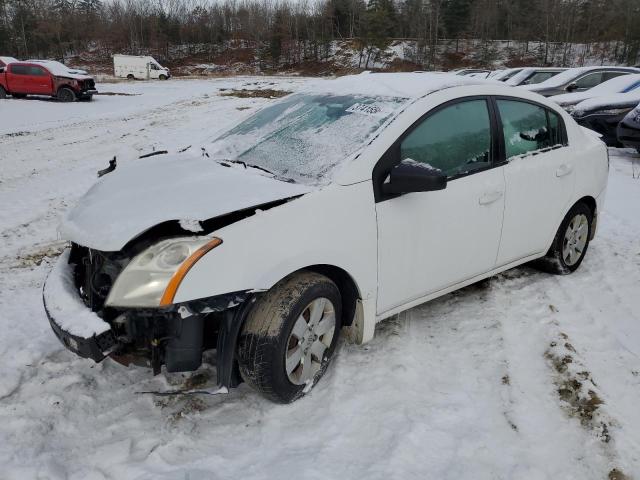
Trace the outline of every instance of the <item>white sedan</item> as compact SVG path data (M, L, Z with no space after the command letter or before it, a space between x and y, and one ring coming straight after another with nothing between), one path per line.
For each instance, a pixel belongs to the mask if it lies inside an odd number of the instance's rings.
M72 352L99 361L108 356L124 363L143 362L155 371L192 371L201 366L203 350L215 349L219 386L232 387L244 380L272 400L289 403L309 391L325 372L341 334L360 344L372 339L377 321L531 260L551 273L568 274L579 268L594 235L607 184L608 160L605 145L592 133L580 127L556 104L536 94L487 81L451 75L415 74L366 74L316 82L306 90L270 104L202 149L202 154L159 155L131 162L104 175L62 222L61 235L71 243L47 279L43 298L53 331Z

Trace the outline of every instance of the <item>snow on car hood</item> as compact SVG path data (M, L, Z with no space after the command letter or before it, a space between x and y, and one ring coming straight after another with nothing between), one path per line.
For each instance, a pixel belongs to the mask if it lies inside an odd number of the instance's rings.
M574 115L582 115L586 113L601 110L631 107L640 103L640 91L635 90L627 93L622 93L602 96L585 100L576 105L574 111Z
M187 224L209 219L236 211L303 194L311 191L312 187L277 180L265 172L235 164L226 167L208 158L192 155L179 154L158 156L137 160L119 167L115 171L104 176L80 199L76 207L69 211L58 230L64 239L104 252L121 250L129 241L162 222L176 220Z

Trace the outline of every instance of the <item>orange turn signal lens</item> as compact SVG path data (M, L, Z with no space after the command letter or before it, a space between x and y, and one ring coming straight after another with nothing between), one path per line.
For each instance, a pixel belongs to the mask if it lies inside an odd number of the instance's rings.
M219 238L213 238L212 240L198 249L181 264L170 280L164 292L160 301L160 306L167 306L172 304L174 300L176 292L185 276L197 261L209 251L223 243L223 241Z

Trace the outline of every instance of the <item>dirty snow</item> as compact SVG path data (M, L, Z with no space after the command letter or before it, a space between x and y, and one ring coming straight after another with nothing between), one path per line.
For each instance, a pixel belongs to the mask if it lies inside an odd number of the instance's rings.
M59 104L44 100L0 101L0 232L0 479L124 479L297 478L502 480L604 480L613 468L640 479L640 298L637 293L640 282L640 179L640 159L629 150L613 150L606 210L600 220L599 233L578 273L565 277L548 276L524 266L379 323L374 341L365 346L342 345L331 369L309 397L289 406L273 405L244 385L226 395L158 396L139 392L215 389L215 374L206 368L194 374L151 376L149 370L123 367L109 360L97 365L66 352L50 330L41 302L41 286L63 244L57 239L56 226L68 206L79 199L114 155L124 162L148 151L196 147L270 100L217 96L218 88L276 88L297 91L306 80L262 77L201 81L99 85L100 90L139 96L98 96L93 103Z

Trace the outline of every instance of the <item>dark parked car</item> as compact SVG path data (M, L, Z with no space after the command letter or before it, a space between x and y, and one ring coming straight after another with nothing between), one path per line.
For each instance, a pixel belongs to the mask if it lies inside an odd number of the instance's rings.
M608 146L617 147L621 146L618 140L618 124L633 110L634 110L640 101L640 94L633 92L625 94L618 94L587 100L578 104L575 108L571 115L580 125L595 131L602 135L602 139Z
M640 154L640 104L635 109L628 113L618 125L617 132L618 142L628 148L635 148Z
M583 67L566 70L543 82L533 85L525 85L520 87L540 94L547 97L567 93L585 91L613 78L623 75L635 73L640 73L640 69L629 67Z

